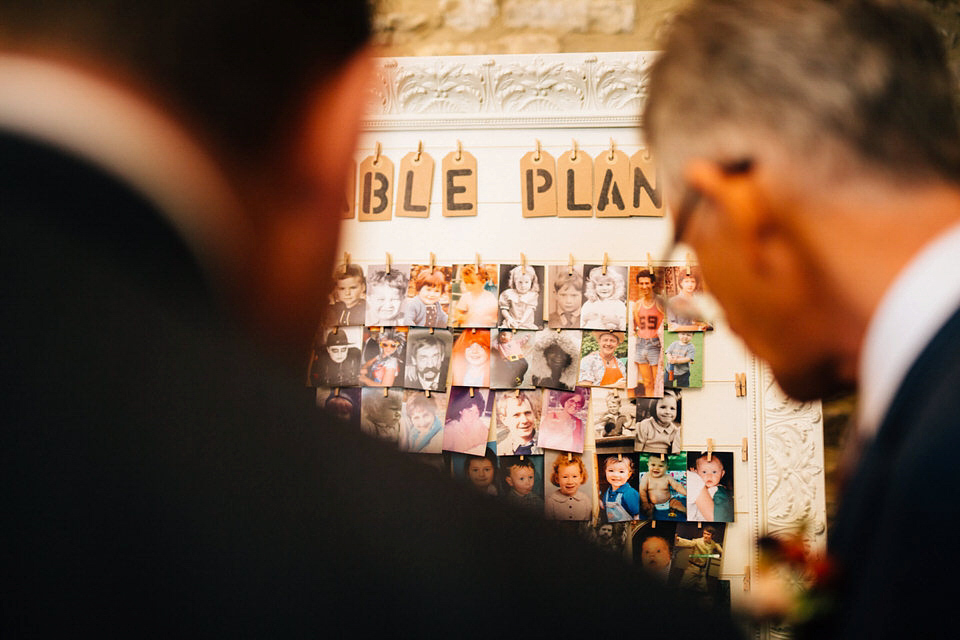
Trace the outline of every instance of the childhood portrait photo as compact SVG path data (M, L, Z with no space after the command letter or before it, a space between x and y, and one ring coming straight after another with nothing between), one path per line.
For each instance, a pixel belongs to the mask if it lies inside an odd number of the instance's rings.
M508 503L542 514L544 507L543 493L544 489L543 476L543 455L528 456L499 456L501 481L500 494Z
M664 268L663 290L666 301L667 319L667 329L671 331L697 331L712 330L712 322L708 318L712 305L712 301L705 291L702 277L699 267L689 267L676 266Z
M684 331L676 332L664 331L664 388L686 388L693 387L698 388L703 386L703 349L704 333Z
M444 427L443 450L475 455L482 455L488 441L493 395L489 389L478 389L463 387L452 387L449 394L449 400Z
M544 266L500 264L499 327L514 329L541 329L543 325L543 290L542 286L544 271Z
M627 329L626 282L628 271L627 267L620 266L584 265L585 278L580 328L622 331Z
M414 453L441 453L443 441L443 427L447 406L447 393L431 392L428 396L425 391L415 390L404 390L403 395L403 406L399 444L399 450Z
M635 530L632 540L632 549L634 563L647 573L656 577L666 584L669 579L673 557L677 523L665 522L652 525L654 521L642 524Z
M580 330L559 330L545 329L536 333L533 339L533 346L528 356L530 364L529 379L533 386L567 390L572 390L576 384L580 358L581 334Z
M615 453L597 456L599 494L601 515L609 523L638 520L640 512L640 501L638 489L637 454Z
M687 521L712 522L734 522L733 466L735 457L732 452L687 452Z
M538 390L528 390L524 391L494 391L494 411L496 419L497 454L503 456L538 454L542 452L538 442L539 427L541 415L541 400L544 392Z
M361 363L362 327L340 327L328 328L320 327L315 335L310 360L308 378L308 386L344 387L349 386L358 386Z
M350 388L317 388L316 401L317 406L324 409L336 418L352 427L359 429L361 422L361 388L357 387Z
M662 454L679 454L683 448L682 429L681 394L679 390L666 389L661 398L637 398L637 421L635 451Z
M490 365L491 369L490 386L496 389L514 389L534 386L525 382L530 365L527 356L532 351L535 332L527 330L491 329L491 352Z
M359 381L363 386L372 387L382 387L401 386L404 370L404 358L407 329L403 328L383 328L378 330L371 328L366 330L369 337L367 343L376 345L376 349L368 351L374 354L361 365L359 373Z
M333 290L331 294L331 301L327 311L325 324L329 326L360 326L365 324L366 314L365 296L366 292L366 281L362 266L355 264L340 264L333 274Z
M410 277L404 314L404 324L409 326L439 328L448 326L448 313L452 275L452 267L446 266L415 265L410 266Z
M678 521L686 521L686 456L682 454L669 455L641 453L637 455L640 474L638 488L643 513L648 519Z
M451 384L466 387L490 387L490 329L462 329L454 332L455 339L452 346L451 365Z
M497 456L491 449L485 448L477 454L461 454L455 453L451 455L451 471L454 478L465 483L472 489L483 495L499 496L498 479L499 473Z
M391 389L363 388L361 396L361 428L364 433L398 445L403 401L403 391L399 389Z
M626 388L626 364L628 357L628 349L625 332L620 331L583 331L582 338L581 356L578 385L583 386L592 386Z
M584 426L589 388L578 387L573 391L561 391L550 389L544 391L544 408L540 424L539 444L541 448L570 452L583 453L585 432Z
M366 287L366 326L389 327L407 324L404 319L404 308L407 297L410 265L391 265L389 271L386 264L369 266Z
M405 388L445 392L453 339L452 333L448 330L432 330L421 328L411 328L407 335L406 361L404 379Z
M592 489L589 485L588 470L580 454L549 452L544 456L545 472L549 477L550 484L545 486L545 515L548 519L566 521L579 521L590 520L593 515Z
M598 445L605 444L626 444L631 447L636 436L637 422L637 400L627 397L626 391L622 389L608 389L594 386L591 390L590 399L590 414L594 431L594 438Z
M583 303L583 296L584 284L582 267L576 266L550 265L548 269L549 280L548 295L548 327L576 329L581 327L581 307Z
M496 264L465 264L456 265L451 297L450 325L454 327L472 327L491 328L497 326L498 312L498 272Z

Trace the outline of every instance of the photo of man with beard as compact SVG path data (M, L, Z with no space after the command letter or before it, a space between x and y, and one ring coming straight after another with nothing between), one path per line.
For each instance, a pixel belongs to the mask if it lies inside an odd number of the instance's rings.
M404 382L405 388L435 391L442 391L446 389L447 374L452 340L451 332L438 330L432 333L427 329L411 329L409 333L409 347L407 351L407 359Z

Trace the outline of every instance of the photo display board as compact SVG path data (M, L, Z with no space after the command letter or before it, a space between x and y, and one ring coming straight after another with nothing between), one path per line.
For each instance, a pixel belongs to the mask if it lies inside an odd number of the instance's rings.
M681 359L674 366L662 359L656 380L647 380L632 359L646 312L631 313L639 299L637 272L651 267L671 284L661 295L679 295L686 272L698 273L695 257L682 245L666 257L671 227L653 159L643 145L638 121L646 91L645 70L654 52L384 59L379 62L379 76L360 149L354 158L356 180L346 188L340 249L365 271L365 318L348 320L343 307L332 308L357 336L328 342L347 352L349 344L367 347L359 363L393 348L402 351L430 326L443 327L443 342L433 350L469 348L480 332L487 348L533 349L539 334L560 329L552 280L573 267L587 280L595 269L619 274L624 299L583 300L592 322L577 333L578 360L602 349L603 332L617 331L618 353L626 369L625 388L582 387L583 367L570 386L557 377L509 365L484 378L446 361L441 375L450 377L437 396L436 432L445 418L447 434L400 439L400 448L423 447L422 451L482 451L468 431L464 410L497 434L496 403L516 392L536 393L541 435L565 421L582 426L582 439L562 430L563 457L582 456L595 504L590 514L599 540L640 563L649 536L665 527L684 540L683 562L706 521L723 522L721 563L698 572L693 564L673 568L674 579L694 583L707 575L726 584L733 603L748 589L757 564L754 539L809 523L809 545L821 548L826 540L820 403L797 404L782 395L764 364L752 356L719 317L709 327L676 317L661 342ZM432 378L390 370L396 358L380 357L391 390L343 388L336 393L359 398L367 412L415 420L411 398L429 388ZM677 482L698 491L711 489L709 474L724 469L720 490L713 488L715 507L677 493L658 493L657 466L672 479L697 471L698 477ZM662 445L650 434L655 417L672 409L640 395L677 396L664 404L682 405L682 438ZM417 278L442 266L443 307L427 315L416 291ZM550 483L557 451L545 448L528 473L546 501L558 487ZM629 489L623 498L617 474L643 493L637 516ZM686 522L668 504L674 499L699 517ZM525 268L531 267L541 298L527 290ZM364 387L375 387L374 372L363 370ZM472 473L470 465L454 460L455 473ZM745 374L744 396L737 396L737 374ZM683 353L696 353L695 366L684 367ZM477 272L485 284L467 292ZM469 381L449 388L453 376ZM657 386L650 395L644 392L645 381ZM404 352L408 368L416 354ZM674 378L685 386L674 394ZM510 454L500 442L500 459ZM606 291L598 278L593 291ZM608 323L619 315L625 326ZM680 336L692 329L690 344Z

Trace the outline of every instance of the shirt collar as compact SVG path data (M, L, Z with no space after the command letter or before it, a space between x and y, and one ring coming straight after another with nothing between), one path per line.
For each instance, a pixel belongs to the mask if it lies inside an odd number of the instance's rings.
M243 222L238 201L214 162L184 130L155 106L105 79L71 66L40 58L0 53L0 125L8 130L42 140L85 158L131 185L158 207L191 248L209 276L219 279L242 253Z
M960 252L960 223L932 240L901 271L884 295L868 326L859 363L859 385L858 430L861 437L870 438L875 434L909 368L936 333L960 305L960 262L956 257Z

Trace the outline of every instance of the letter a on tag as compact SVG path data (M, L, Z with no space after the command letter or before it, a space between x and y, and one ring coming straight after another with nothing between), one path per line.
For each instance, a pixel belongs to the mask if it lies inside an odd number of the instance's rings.
M657 166L648 149L642 149L630 157L632 190L632 215L639 216L655 216L662 217L664 213L662 193Z
M477 166L476 159L467 151L459 150L448 153L442 160L442 187L443 215L448 217L477 216Z
M422 152L410 152L402 158L397 180L396 205L396 216L401 217L415 217L424 218L429 217L431 195L435 163L431 156Z
M555 160L549 153L540 150L530 152L524 155L521 160L522 212L523 217L540 217L557 216L557 195L555 175L556 173Z
M558 196L558 217L593 217L593 160L588 154L578 149L574 151L567 151L560 156L557 168Z
M631 188L629 159L623 151L613 150L608 150L599 154L595 160L594 173L596 217L629 217L632 207L628 209L629 198L632 194Z
M393 177L394 167L389 158L381 154L378 158L373 155L367 157L361 162L359 171L360 179L360 198L358 219L362 221L377 220L390 220L392 216L392 207Z
M357 178L357 165L355 160L351 158L349 161L349 165L347 181L345 186L344 199L341 205L341 214L343 219L352 219L356 214L356 200Z

